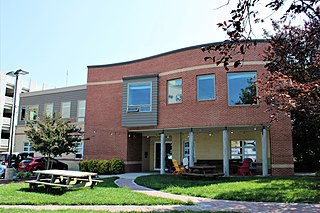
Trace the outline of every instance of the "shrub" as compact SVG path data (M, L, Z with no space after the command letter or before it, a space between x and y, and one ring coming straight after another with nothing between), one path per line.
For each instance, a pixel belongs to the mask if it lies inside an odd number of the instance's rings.
M318 177L320 177L320 171L318 171L314 174Z
M20 179L24 179L29 177L33 174L29 172L18 172L16 176L16 177Z
M122 160L114 158L115 159L107 160L84 160L79 163L79 170L82 171L92 172L100 174L116 174L123 173L124 171L124 163Z

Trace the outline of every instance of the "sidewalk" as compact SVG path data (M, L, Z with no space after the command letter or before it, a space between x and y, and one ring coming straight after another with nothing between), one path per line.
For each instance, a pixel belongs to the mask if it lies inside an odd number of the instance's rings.
M0 205L0 208L7 208L5 209L15 208L41 210L48 209L48 210L69 209L102 210L106 210L114 212L125 211L140 211L144 212L151 211L167 211L171 210L182 211L227 211L250 212L305 212L316 213L320 212L320 204L284 203L260 202L246 202L234 201L218 200L212 199L178 195L171 194L158 191L140 186L134 183L134 179L139 176L148 175L152 173L126 173L128 174L115 175L120 177L116 180L116 184L120 187L125 187L139 193L143 193L148 195L173 199L184 201L190 201L196 204L191 206L175 205L139 206L110 206L106 205L92 206L67 206L55 205L41 206L19 205L14 206L4 205ZM111 176L99 176L102 178Z

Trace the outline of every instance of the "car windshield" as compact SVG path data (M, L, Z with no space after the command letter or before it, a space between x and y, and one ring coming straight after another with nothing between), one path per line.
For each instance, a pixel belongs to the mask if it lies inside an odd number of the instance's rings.
M32 162L32 159L26 159L21 161L23 163L28 163Z

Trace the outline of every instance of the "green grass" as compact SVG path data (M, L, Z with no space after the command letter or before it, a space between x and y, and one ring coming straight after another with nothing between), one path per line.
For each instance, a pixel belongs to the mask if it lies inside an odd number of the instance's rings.
M118 188L114 183L115 178L106 178L103 183L100 183L91 190L90 187L68 190L62 193L58 188L54 188L48 194L44 188L45 187L40 187L34 192L29 190L28 184L22 183L14 183L2 185L0 187L0 204L15 205L51 205L49 204L58 205L161 205L186 204L181 201L173 200L169 199L154 197L132 191L126 188Z
M38 210L20 209L1 209L0 207L0 213L95 213L99 212L108 213L111 211L95 210L70 210L72 209L64 210ZM162 213L189 213L194 211L162 211ZM197 211L197 213L211 213L213 212L207 211ZM228 212L223 211L223 213L228 213ZM220 213L220 211L219 211L215 213ZM127 212L125 213L129 213L131 212ZM232 213L236 213L234 212L232 212Z
M320 190L315 187L320 184L320 177L239 177L221 178L218 180L191 180L179 175L153 175L151 176L144 176L136 178L136 183L151 188L160 190L169 193L186 195L218 199L243 201L280 202L291 203L295 202L308 203L320 203Z

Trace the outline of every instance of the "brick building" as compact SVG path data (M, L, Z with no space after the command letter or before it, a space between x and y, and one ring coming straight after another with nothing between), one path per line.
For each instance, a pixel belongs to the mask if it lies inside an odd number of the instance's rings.
M279 122L269 124L269 114L265 112L266 106L263 102L258 103L251 97L257 92L257 88L252 84L259 74L265 71L262 54L264 49L268 44L260 40L256 47L247 51L244 64L236 68L230 64L230 70L226 71L223 67L204 60L205 54L201 51L200 46L185 48L138 60L113 64L88 66L88 77L86 103L86 134L92 139L84 144L84 156L88 159L109 159L113 157L119 157L125 161L126 171L142 171L159 170L163 173L171 159L176 159L180 164L183 158L188 158L190 165L202 162L213 163L220 167L226 176L235 171L232 163L249 157L256 163L258 172L264 175L293 175L293 163L291 129L290 119L286 117L281 118Z

